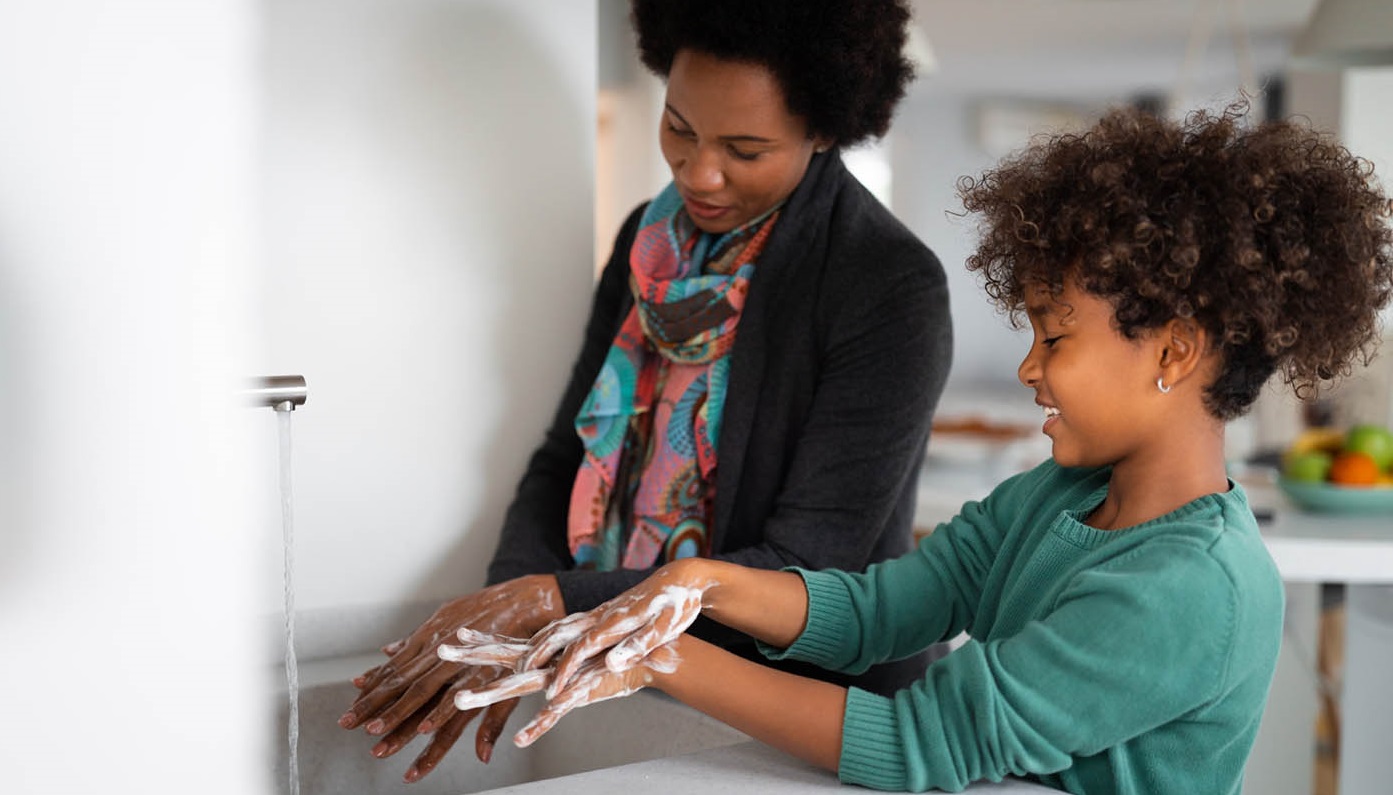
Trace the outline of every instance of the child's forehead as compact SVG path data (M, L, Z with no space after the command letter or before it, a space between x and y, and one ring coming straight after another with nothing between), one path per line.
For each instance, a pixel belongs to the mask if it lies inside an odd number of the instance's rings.
M1068 285L1059 286L1051 285L1040 282L1035 282L1025 286L1023 291L1024 307L1027 314L1033 317L1043 317L1060 313L1066 308L1063 298L1065 292L1069 289Z
M1041 282L1029 284L1023 289L1024 309L1029 317L1042 321L1048 319L1060 322L1071 323L1077 321L1081 310L1090 317L1101 313L1111 316L1111 306L1107 301L1084 290L1073 279L1066 279L1060 286Z

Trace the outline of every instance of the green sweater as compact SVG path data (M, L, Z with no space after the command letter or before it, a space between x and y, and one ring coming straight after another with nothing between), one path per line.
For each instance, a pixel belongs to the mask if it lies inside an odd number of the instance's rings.
M971 502L906 556L873 566L863 574L800 571L810 596L807 627L790 648L765 652L854 673L966 631L970 641L930 667L923 680L887 699L852 687L848 692L838 775L843 781L884 789L962 789L972 781L1024 774L1073 793L1238 793L1274 671L1282 629L1283 587L1240 487L1200 498L1163 517L1120 531L1099 531L1081 522L1106 494L1109 470L1065 469L1051 461L1003 483L981 502Z

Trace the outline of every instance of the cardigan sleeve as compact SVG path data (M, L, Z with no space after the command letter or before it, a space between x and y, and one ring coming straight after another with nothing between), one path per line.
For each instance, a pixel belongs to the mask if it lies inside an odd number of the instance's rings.
M623 225L595 292L581 349L572 369L571 377L543 441L531 457L505 517L497 548L487 571L489 585L530 574L553 574L569 569L575 564L568 549L566 527L572 486L583 457L583 449L573 421L597 377L628 304L628 256L645 204L634 210ZM566 600L568 612L583 608ZM615 595L627 587L614 583Z

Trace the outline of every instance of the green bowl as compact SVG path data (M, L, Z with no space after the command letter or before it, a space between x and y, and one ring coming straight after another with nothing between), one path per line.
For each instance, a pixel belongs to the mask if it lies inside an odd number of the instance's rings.
M1309 511L1328 513L1393 513L1393 488L1384 486L1364 487L1347 487L1321 483L1312 483L1279 478L1278 487L1298 506Z

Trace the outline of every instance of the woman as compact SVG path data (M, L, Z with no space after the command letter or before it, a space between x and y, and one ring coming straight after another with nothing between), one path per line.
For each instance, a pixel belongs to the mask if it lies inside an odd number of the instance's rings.
M435 648L462 627L524 639L566 613L590 609L634 585L669 560L700 555L767 570L789 567L861 569L909 550L917 473L952 354L946 279L936 258L847 172L837 150L883 134L913 72L901 54L910 12L898 0L751 2L634 1L632 14L644 63L668 82L659 140L674 181L625 221L597 289L583 347L547 438L532 458L507 516L485 589L447 603L409 637L383 648L392 659L354 681L362 692L339 724L383 737L372 753L389 757L420 732L435 735L404 777L414 782L433 769L479 711L456 712L451 694L484 685L497 673L440 661ZM922 674L921 656L837 681L887 693ZM476 733L476 754L486 762L516 701L490 706ZM695 631L744 657L760 658L750 637L710 624Z

